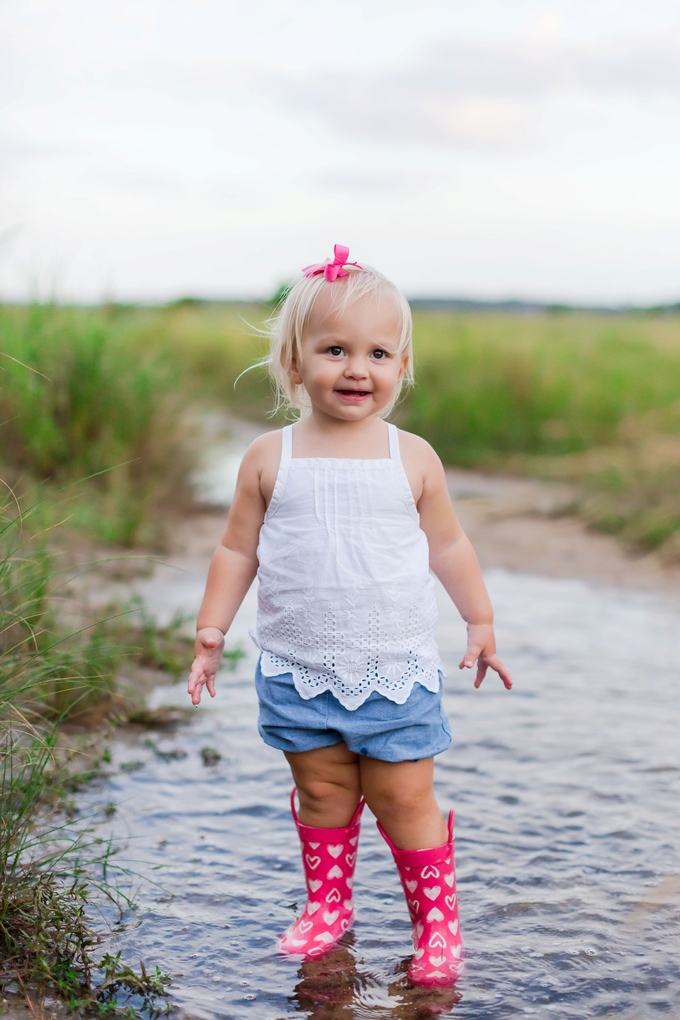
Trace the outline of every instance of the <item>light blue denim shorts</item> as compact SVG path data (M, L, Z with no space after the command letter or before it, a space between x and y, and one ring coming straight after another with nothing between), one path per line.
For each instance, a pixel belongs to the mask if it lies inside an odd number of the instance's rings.
M357 710L349 711L327 690L308 700L298 695L291 672L272 677L263 676L259 662L254 676L259 702L258 730L265 743L284 752L301 752L344 742L353 753L390 762L411 761L431 757L447 749L451 741L451 731L441 703L442 687L435 694L416 682L405 704L399 705L375 691Z

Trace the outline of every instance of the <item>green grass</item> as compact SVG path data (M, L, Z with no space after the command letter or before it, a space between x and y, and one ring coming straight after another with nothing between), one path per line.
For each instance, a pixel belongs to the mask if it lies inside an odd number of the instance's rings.
M609 316L573 315L526 317L430 314L415 316L416 386L400 408L401 425L428 438L446 463L569 479L578 486L576 505L584 520L593 528L616 535L632 549L646 551L659 548L667 561L680 560L680 316L662 318L648 315Z
M188 494L186 479L190 463L188 435L182 424L182 386L173 360L147 348L137 332L129 335L122 323L112 319L105 312L42 306L25 308L0 308L0 462L5 480L20 489L37 481L63 486L66 482L79 486L79 498L73 502L74 525L102 540L125 546L158 542L156 523L161 508L181 508Z
M569 478L579 486L579 509L589 525L618 535L635 549L663 548L669 559L680 554L680 482L680 316L571 314L526 316L418 311L413 318L417 384L394 414L399 424L429 439L447 464ZM0 356L0 457L11 480L21 476L75 484L72 525L117 545L162 544L162 526L169 512L187 507L187 476L192 463L191 421L198 409L214 407L262 421L273 405L272 389L263 369L244 372L266 352L266 342L256 333L272 310L266 305L209 305L181 301L167 308L78 310L49 307L0 310L0 350L15 359ZM75 480L99 472L104 472L86 485Z
M668 559L680 557L680 541L673 537L680 531L680 454L676 440L680 435L680 316L572 314L525 316L420 311L413 316L417 386L405 396L394 417L400 425L429 439L446 464L570 479L578 485L577 505L588 525L618 535L633 548L646 550L662 546ZM188 400L216 404L236 414L262 419L272 405L271 387L262 369L237 376L262 355L267 347L255 332L270 312L269 307L180 305L129 319L130 331L138 330L147 346L171 358L183 370Z
M511 455L563 455L620 442L622 424L654 410L671 409L680 399L680 318L661 320L643 317L591 316L582 315L527 317L422 313L415 315L416 387L403 406L403 425L430 440L447 463L474 466L497 462Z
M131 317L129 323L131 334L138 336L141 342L162 357L169 358L181 373L186 396L188 401L225 407L237 414L260 420L270 414L273 404L273 391L265 369L250 369L268 350L268 341L258 334L271 310L268 306L260 305L205 306L180 303L148 314L144 319Z

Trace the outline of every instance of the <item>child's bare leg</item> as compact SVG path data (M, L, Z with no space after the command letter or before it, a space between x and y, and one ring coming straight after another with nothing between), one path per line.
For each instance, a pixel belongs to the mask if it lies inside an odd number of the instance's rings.
M362 792L371 811L375 814L396 847L403 850L432 848L443 845L447 840L446 826L434 795L433 786L434 758L428 758L413 762L407 761L392 763L361 756L359 763Z
M300 807L299 818L302 824L322 828L336 828L348 825L361 798L361 786L359 766L359 756L348 749L344 742L304 752L286 754L297 787Z

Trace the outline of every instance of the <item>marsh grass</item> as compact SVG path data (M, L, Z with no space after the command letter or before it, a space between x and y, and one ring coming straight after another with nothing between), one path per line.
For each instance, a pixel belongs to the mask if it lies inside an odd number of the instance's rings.
M403 406L404 425L431 440L447 463L474 466L495 462L512 454L559 456L620 443L623 423L657 411L658 427L664 427L663 411L680 401L680 316L665 320L642 317L570 315L534 317L419 313L414 316L414 340L416 355L416 387Z
M631 548L644 551L659 548L666 561L680 561L680 316L659 317L642 315L614 316L570 315L525 317L420 313L415 315L416 387L401 406L401 424L430 440L446 463L569 479L578 484L577 510L592 528L618 535Z
M231 412L261 421L270 413L273 405L273 391L265 369L251 367L267 353L268 343L258 332L272 311L267 305L206 305L180 302L163 309L149 310L129 317L127 327L133 343L140 344L160 357L170 359L182 377L185 399L191 403L229 408Z
M663 548L668 559L680 555L680 540L671 539L680 529L680 413L680 316L560 314L531 316L417 311L413 317L417 383L394 413L399 424L428 438L447 464L570 478L579 485L578 510L591 526L616 534L635 549ZM247 371L266 351L266 341L257 333L271 312L271 305L214 305L185 301L163 308L62 309L51 307L0 310L0 437L0 456L13 476L69 481L75 486L71 525L114 544L160 543L167 511L186 509L189 497L188 475L194 464L185 411L214 407L262 421L273 407L272 389L263 368ZM94 474L86 483L72 481Z
M666 559L680 558L680 487L680 316L560 314L531 316L417 311L413 316L417 386L405 396L393 417L400 425L429 439L446 464L565 478L578 483L577 509L589 526L615 534L636 550L662 547ZM256 332L271 311L271 306L207 306L182 304L129 320L130 330L141 329L149 347L163 351L182 369L191 400L220 405L235 414L262 419L273 406L271 387L262 369L237 376L261 357L267 347Z
M156 519L161 508L183 510L189 493L187 477L191 465L189 436L183 422L182 390L172 360L148 349L125 329L125 321L112 320L105 311L41 306L23 308L0 307L0 457L6 479L19 490L40 480L63 487L68 482L78 487L72 510L73 525L105 541L125 546L157 542Z

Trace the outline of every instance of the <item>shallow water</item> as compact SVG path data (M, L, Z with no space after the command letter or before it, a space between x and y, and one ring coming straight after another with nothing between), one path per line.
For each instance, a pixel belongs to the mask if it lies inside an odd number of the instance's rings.
M680 1016L680 711L677 691L680 607L645 594L590 587L578 582L492 572L486 576L496 608L499 646L517 681L509 694L491 677L478 693L456 667L463 647L463 626L442 592L438 638L447 672L445 702L454 736L451 748L437 759L436 786L442 808L455 807L461 922L468 952L466 973L454 994L409 991L403 975L410 945L407 914L391 858L366 811L356 880L357 923L346 944L321 961L304 964L275 955L275 941L304 899L296 837L287 807L290 779L283 756L262 744L257 734L252 652L245 634L255 612L252 590L235 623L235 633L249 653L235 672L219 676L218 698L196 711L193 724L170 735L151 734L158 750L187 752L184 759L163 759L140 739L114 741L112 776L86 799L117 804L117 814L100 828L128 838L125 855L150 882L138 883L137 908L129 913L117 939L126 959L157 964L173 975L173 995L180 1009L193 1017L268 1020L305 1016L318 1020L393 1017L408 1020L439 1014L466 1020L486 1020L528 1014L540 1018ZM202 578L192 572L160 574L139 586L143 598L162 615L179 605L194 612ZM153 704L187 704L184 686L157 689ZM200 752L210 746L223 755L215 766L204 766Z

